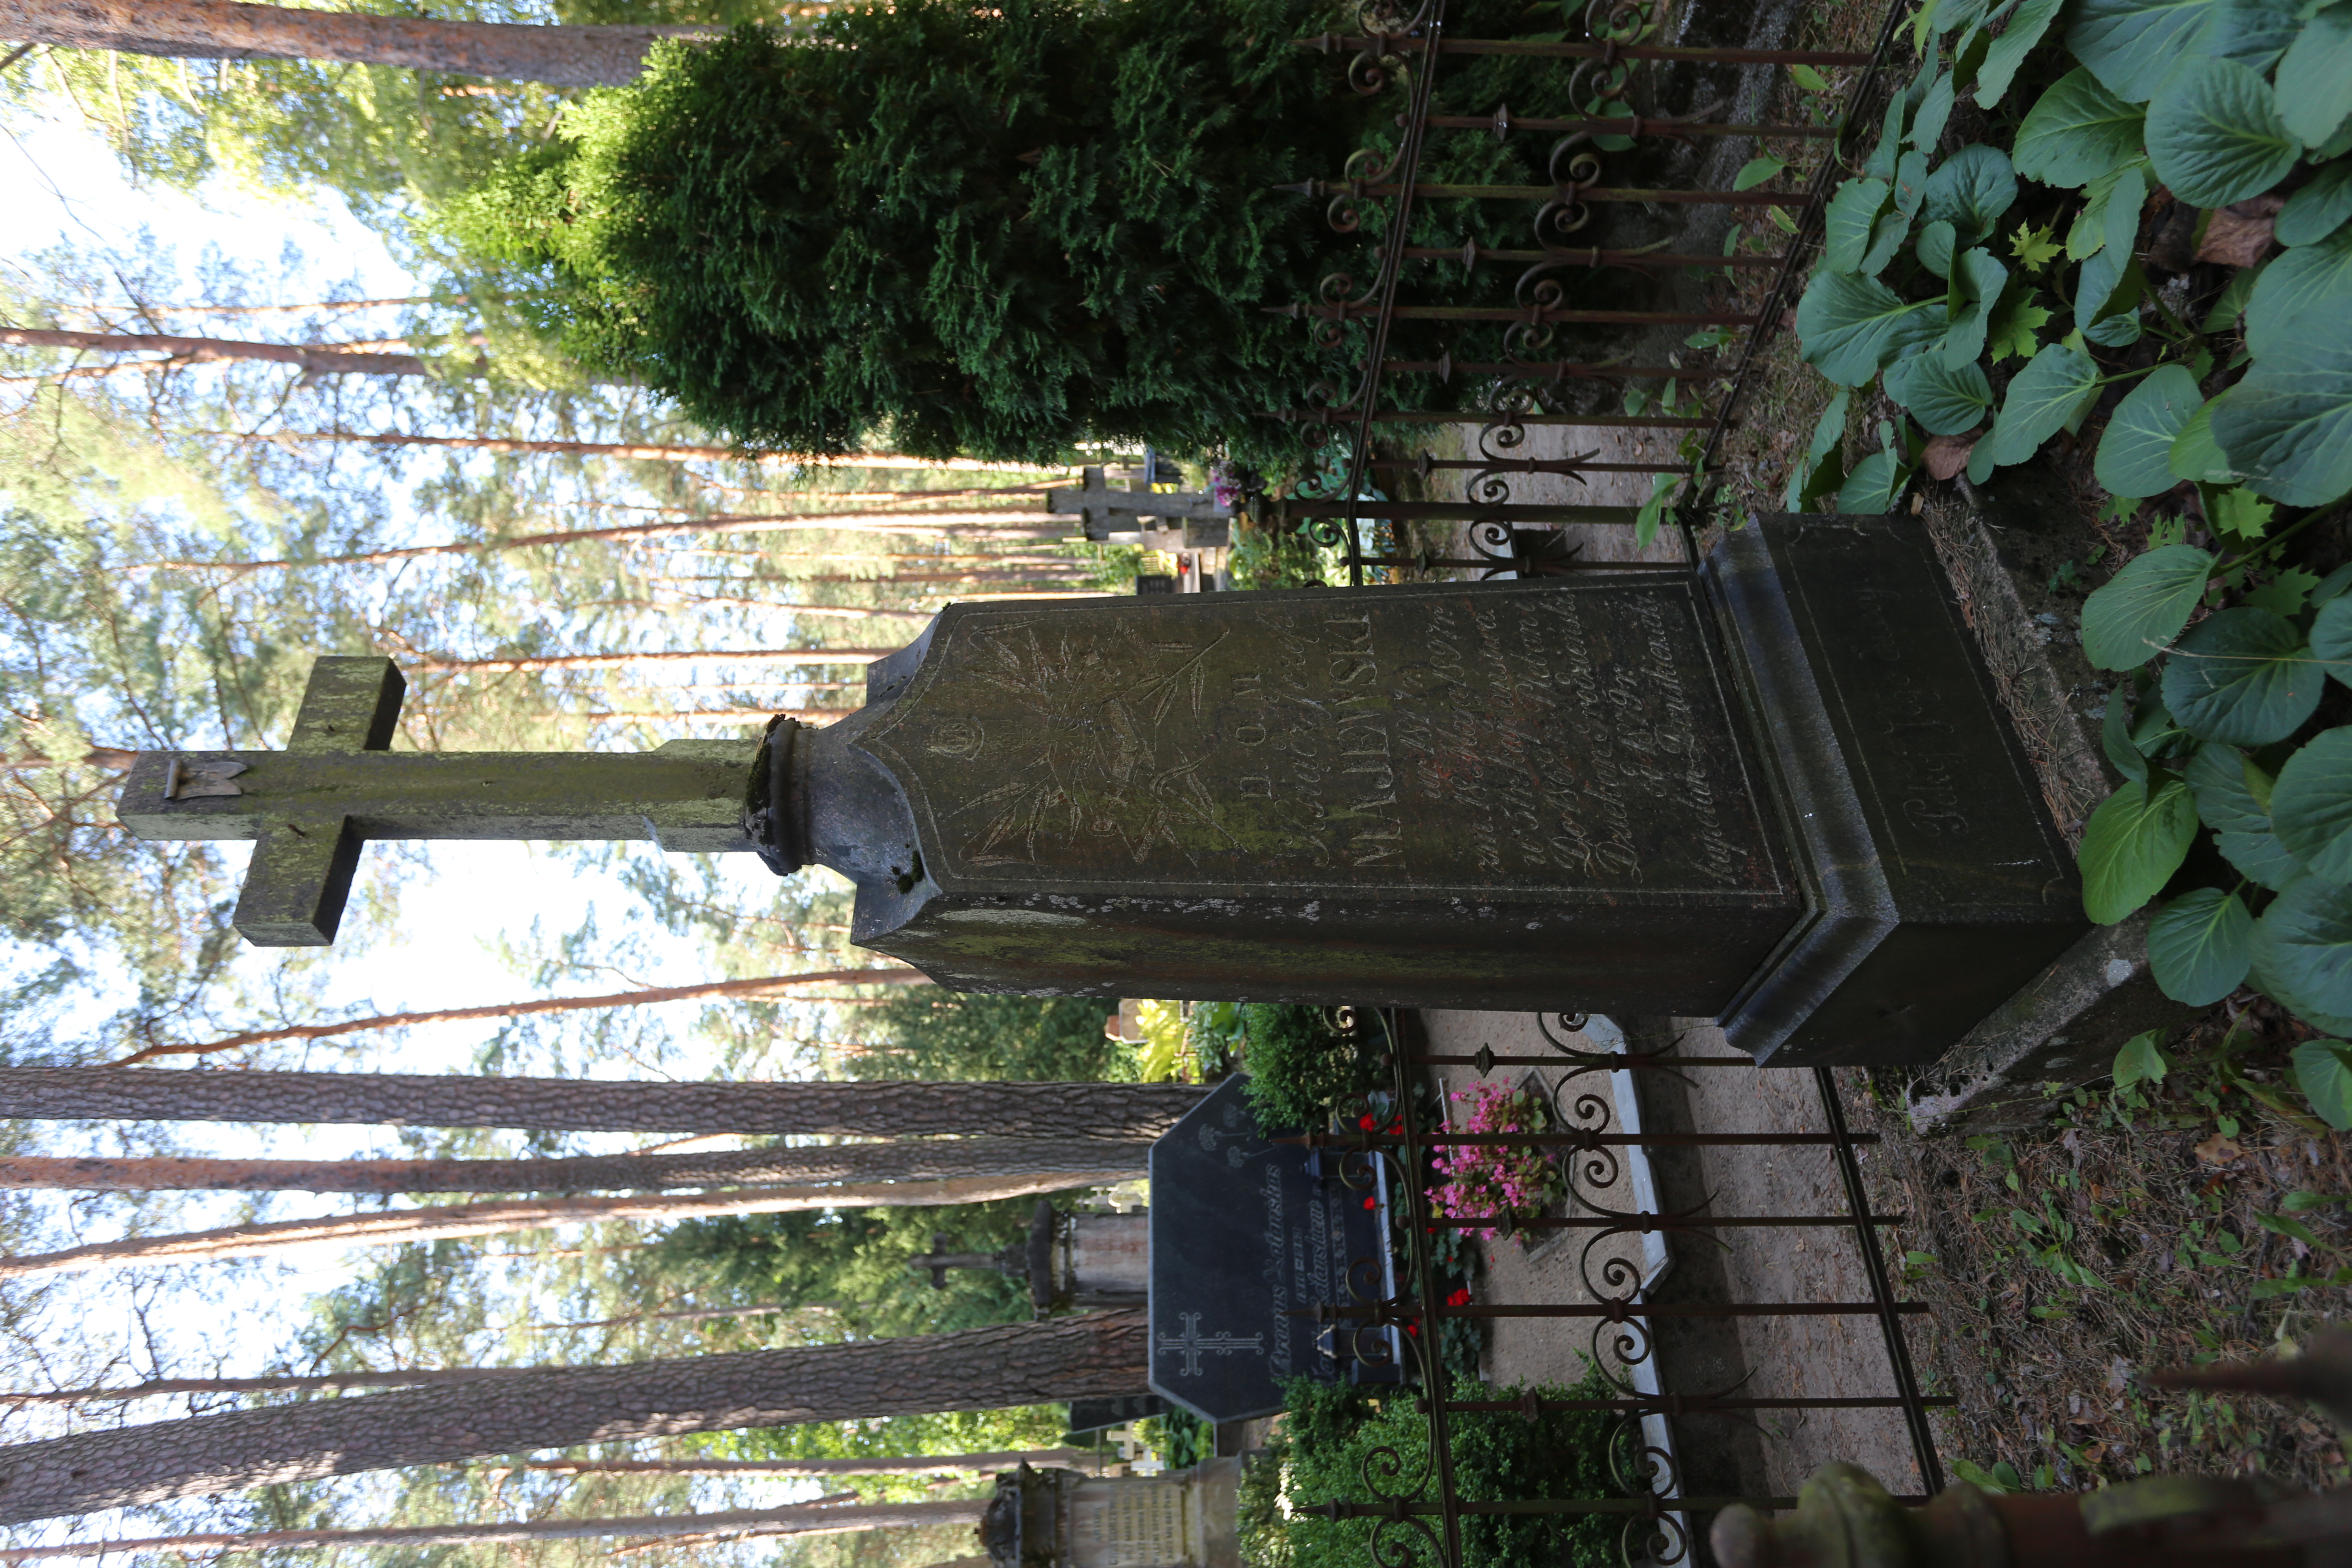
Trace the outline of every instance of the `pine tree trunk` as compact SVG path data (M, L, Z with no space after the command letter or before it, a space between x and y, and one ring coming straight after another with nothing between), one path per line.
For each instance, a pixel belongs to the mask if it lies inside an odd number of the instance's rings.
M145 1234L52 1252L0 1257L0 1280L160 1264L179 1264L272 1255L306 1247L405 1245L583 1223L656 1223L848 1207L957 1205L1019 1198L1121 1180L1134 1174L1133 1161L1110 1160L1089 1170L891 1183L754 1188L721 1194L553 1198L412 1207L301 1220L252 1224L190 1233Z
M954 1472L979 1473L1009 1470L1024 1463L1038 1468L1073 1468L1094 1461L1094 1452L1072 1447L943 1456L874 1457L809 1460L729 1460L699 1459L530 1461L520 1468L529 1471L572 1475L632 1474L693 1476L821 1476L920 1475Z
M247 1031L208 1042L148 1047L114 1066L124 1068L167 1056L208 1054L247 1046L292 1040L308 1041L414 1026L729 997L769 998L791 994L795 986L814 984L928 984L920 972L894 965L890 967L825 971L745 978L575 997L543 998L462 1008L396 1014Z
M184 58L290 58L407 68L436 73L534 81L565 89L623 84L636 78L651 44L662 37L711 37L706 27L496 24L271 6L215 0L0 0L0 37L64 47Z
M0 1524L393 1468L485 1460L535 1449L746 1427L1013 1406L1136 1394L1146 1385L1148 1341L1144 1313L1130 1310L1069 1317L944 1334L690 1357L621 1365L541 1369L532 1376L325 1400L101 1430L0 1448Z
M153 1379L138 1384L57 1390L0 1392L0 1406L119 1403L184 1394L281 1393L315 1393L483 1381L525 1374L536 1369L506 1367L478 1367L439 1370L393 1370L314 1374L290 1374L242 1377Z
M479 450L503 454L559 454L664 462L725 461L815 468L957 471L1031 474L1065 472L1056 466L957 458L940 458L888 453L861 453L834 457L749 452L730 447L619 443L423 435L402 433L368 434L333 431L219 432L209 433L278 444L321 442ZM0 30L5 30L7 7L16 0L0 0Z
M403 661L407 669L433 673L525 673L563 669L626 668L690 662L756 663L814 667L833 664L866 664L891 657L898 648L771 648L754 649L667 650L460 659L426 658Z
M885 1137L953 1135L1128 1142L1159 1137L1205 1095L1202 1087L1168 1083L908 1081L675 1082L583 1080L488 1076L178 1070L129 1068L0 1068L0 1119L461 1126L525 1130Z
M721 1539L839 1533L872 1530L979 1522L990 1500L977 1499L864 1505L811 1504L689 1514L548 1519L506 1523L206 1533L130 1540L80 1542L0 1550L0 1563L92 1557L131 1551L171 1552L247 1552L303 1548L409 1548L617 1537L664 1538L691 1535Z
M793 1183L926 1181L1103 1172L1131 1161L1129 1174L1141 1174L1148 1142L1118 1145L1106 1140L1077 1140L1066 1144L1033 1139L923 1139L677 1153L647 1152L537 1159L362 1159L332 1161L15 1156L0 1158L0 1189L58 1189L80 1191L284 1191L338 1194L653 1192L698 1187Z
M311 375L352 374L421 377L428 373L425 361L415 354L362 352L332 345L297 345L194 336L121 333L0 327L0 344L113 353L149 352L169 354L175 363L268 362L292 365ZM6 0L0 0L0 12L5 12Z

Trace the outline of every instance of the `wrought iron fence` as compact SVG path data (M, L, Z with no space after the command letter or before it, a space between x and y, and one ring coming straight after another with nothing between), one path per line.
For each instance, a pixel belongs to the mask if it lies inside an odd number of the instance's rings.
M1684 1056L1674 1046L1594 1052L1568 1040L1590 1021L1573 1014L1538 1016L1550 1055L1443 1054L1414 1047L1392 1012L1381 1016L1391 1047L1391 1101L1349 1130L1300 1136L1341 1179L1369 1187L1383 1178L1400 1222L1399 1269L1356 1265L1357 1300L1317 1308L1352 1359L1372 1367L1391 1363L1399 1345L1430 1426L1426 1460L1417 1466L1390 1448L1373 1451L1361 1468L1366 1499L1308 1505L1324 1518L1372 1520L1370 1557L1381 1568L1416 1563L1463 1568L1463 1522L1481 1515L1622 1515L1621 1559L1666 1567L1703 1558L1703 1517L1738 1503L1766 1510L1794 1507L1794 1497L1690 1491L1677 1431L1697 1418L1864 1409L1900 1412L1927 1500L1945 1486L1927 1411L1955 1401L1922 1394L1901 1321L1927 1309L1896 1295L1878 1231L1906 1217L1870 1211L1856 1152L1877 1138L1850 1131L1831 1070L1813 1069L1826 1130L1760 1133L1663 1130L1627 1122L1601 1075L1654 1075L1759 1068L1746 1056ZM1444 1231L1495 1227L1495 1217L1448 1215L1432 1195L1432 1156L1439 1151L1481 1144L1538 1147L1557 1160L1568 1195L1562 1214L1504 1222L1514 1231L1580 1234L1584 1301L1460 1301L1444 1293L1431 1239ZM1800 1317L1870 1319L1883 1337L1889 1393L1860 1396L1786 1397L1743 1394L1742 1387L1670 1388L1661 1372L1661 1338L1693 1323ZM1624 1238L1680 1237L1714 1241L1738 1230L1843 1232L1859 1247L1867 1300L1651 1300L1653 1270L1633 1265L1610 1247ZM1603 1411L1615 1416L1612 1454L1617 1497L1501 1499L1466 1496L1455 1475L1454 1426L1468 1413L1516 1413L1531 1418L1560 1411ZM1822 1149L1845 1196L1844 1212L1716 1214L1710 1198L1669 1213L1630 1151L1710 1149ZM1612 1390L1605 1397L1496 1396L1488 1384L1452 1385L1437 1349L1447 1321L1514 1318L1589 1321L1591 1364ZM1540 1080L1550 1129L1541 1132L1464 1132L1432 1124L1415 1086L1431 1068L1529 1070ZM1343 1030L1363 1022L1342 1010Z
M1374 229L1381 237L1369 284L1342 274L1324 279L1319 300L1268 308L1313 321L1321 345L1349 365L1310 395L1307 406L1274 411L1299 429L1307 476L1268 504L1272 525L1340 549L1350 577L1452 568L1524 575L1658 563L1580 559L1558 531L1580 523L1634 528L1645 542L1667 511L1662 492L1645 508L1515 501L1514 484L1540 474L1580 484L1607 472L1690 476L1678 511L1689 566L1688 531L1730 420L1809 253L1840 151L1874 93L1897 19L1890 10L1874 52L1675 47L1655 41L1662 0L1591 0L1585 40L1491 39L1451 36L1445 0L1427 0L1402 20L1385 11L1391 0L1364 0L1358 35L1300 41L1330 54L1349 53L1348 85L1367 96L1403 89L1394 146L1360 150L1339 179L1296 187L1328 200L1328 222L1341 234ZM1696 68L1856 68L1843 113L1830 124L1723 122L1724 100L1679 116L1643 116L1635 107L1644 68L1663 64ZM1693 371L1674 363L1634 363L1613 351L1581 359L1563 353L1562 328L1621 328L1622 348L1655 328L1701 327L1738 335L1730 370L1712 373L1713 405L1616 414L1576 410L1571 389L1688 382ZM1634 150L1727 139L1799 139L1828 149L1804 190L1679 188L1610 183L1611 161ZM1800 214L1778 255L1680 254L1596 243L1596 211L1633 206L1767 208ZM1444 65L1465 56L1515 56L1560 61L1578 116L1522 117L1499 101L1473 114L1433 111ZM1576 295L1603 279L1641 279L1654 294L1670 268L1720 274L1769 268L1774 279L1759 310L1592 309ZM1544 185L1439 184L1423 179L1423 154L1435 136L1554 136ZM1684 433L1675 462L1601 462L1596 452L1542 458L1523 455L1532 429L1548 426ZM1421 206L1438 201L1526 214L1531 244L1517 247L1414 244ZM1414 426L1477 423L1475 450L1461 459L1382 456L1381 443ZM1518 268L1510 303L1444 303L1431 288L1432 271L1457 263L1466 289L1494 268ZM1426 482L1441 472L1462 475L1461 500L1378 498L1372 480L1407 472ZM1467 555L1409 548L1399 524L1460 526ZM1478 389L1466 408L1434 408L1399 383Z

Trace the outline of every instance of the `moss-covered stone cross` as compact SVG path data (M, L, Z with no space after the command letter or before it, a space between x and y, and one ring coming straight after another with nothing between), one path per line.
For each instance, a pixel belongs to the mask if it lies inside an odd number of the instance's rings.
M406 684L391 660L374 658L324 658L315 663L284 751L142 752L131 768L118 809L123 826L139 837L156 840L253 840L256 847L233 921L239 932L257 946L314 946L332 942L364 840L372 839L649 839L672 851L751 851L760 848L745 832L746 788L759 743L748 741L672 741L649 752L427 752L390 751Z

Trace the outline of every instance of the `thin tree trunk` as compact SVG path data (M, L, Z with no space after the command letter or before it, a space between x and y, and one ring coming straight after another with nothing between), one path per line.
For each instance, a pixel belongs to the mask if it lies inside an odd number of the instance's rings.
M308 1402L109 1429L0 1447L0 1524L400 1467L488 1460L530 1450L748 1427L986 1409L1136 1394L1147 1384L1146 1316L1130 1310L1066 1317L944 1334L694 1356L618 1365L537 1369L537 1375Z
M1209 1092L1202 1087L1171 1083L919 1081L913 1080L660 1082L505 1077L98 1068L0 1068L0 1119L407 1125L667 1133L719 1133L890 1138L982 1133L998 1137L1129 1142L1158 1138Z
M0 1563L65 1558L89 1558L125 1551L247 1552L300 1548L422 1547L597 1538L697 1536L716 1539L838 1533L880 1529L979 1522L990 1500L983 1499L861 1505L811 1503L694 1514L549 1519L504 1523L205 1533L154 1538L81 1542L0 1550Z
M139 1236L41 1254L0 1257L0 1280L160 1264L175 1264L264 1256L316 1246L391 1246L497 1234L569 1224L626 1221L650 1223L840 1208L887 1206L944 1206L1013 1199L1126 1179L1135 1174L1132 1161L1111 1160L1090 1170L893 1183L751 1188L723 1194L561 1197L402 1208L320 1218L247 1225L197 1232Z
M645 1152L530 1159L398 1159L303 1160L0 1156L0 1189L59 1189L91 1192L182 1191L294 1192L375 1195L430 1193L570 1194L827 1182L914 1182L1101 1172L1131 1160L1130 1174L1140 1174L1148 1142L1121 1146L1106 1140L1079 1140L1065 1144L1034 1139L973 1138L919 1139L668 1153Z
M157 1379L131 1385L60 1390L0 1392L0 1405L11 1406L128 1402L182 1394L328 1392L493 1380L530 1373L535 1368L481 1367L442 1370L394 1370L319 1374L290 1374L242 1377Z
M158 316L206 315L226 317L244 317L322 313L345 313L381 309L432 305L465 305L470 301L465 294L444 296L423 296L273 305L240 305L196 304L176 305L145 304L136 308L142 313Z
M814 667L833 664L866 664L891 657L898 648L772 648L761 649L665 650L463 659L430 658L404 661L411 670L434 673L520 673L565 669L628 668L647 665L692 662L760 663Z
M888 984L928 984L927 977L910 968L893 965L886 968L858 968L743 978L576 997L541 998L470 1007L404 1013L247 1031L207 1042L149 1047L113 1065L121 1068L168 1056L208 1054L254 1045L292 1040L309 1041L398 1027L724 997L762 998L805 984L850 983Z
M311 374L356 374L417 377L428 374L425 360L414 354L361 351L339 345L293 345L196 336L105 332L0 327L0 344L116 353L144 352L171 354L170 363L185 363L255 361L289 364Z
M561 454L663 462L730 461L798 468L1050 474L1065 472L1063 465L1004 462L960 458L943 458L882 453L831 455L751 453L730 447L618 443L423 435L404 433L369 434L331 431L214 432L208 434L286 445L314 441L394 447L417 447L478 450L505 454ZM0 0L0 22L4 22L6 7L18 0Z
M560 26L446 21L419 16L299 9L210 0L0 0L0 36L54 46L186 58L289 58L408 68L436 73L534 81L565 89L622 84L635 79L654 41L664 37L709 37L717 30L702 26Z
M578 718L599 721L639 721L670 722L706 721L741 724L760 724L779 714L790 716L807 727L821 727L862 710L852 707L804 708L763 707L702 710L681 710L643 712L602 712L583 714L551 711L542 716L551 720Z
M572 1460L531 1461L519 1468L524 1470L568 1475L635 1474L688 1476L814 1476L920 1475L950 1472L983 1473L1013 1469L1024 1462L1035 1468L1068 1468L1093 1461L1096 1457L1090 1450L1064 1447L944 1456L878 1457L808 1460Z

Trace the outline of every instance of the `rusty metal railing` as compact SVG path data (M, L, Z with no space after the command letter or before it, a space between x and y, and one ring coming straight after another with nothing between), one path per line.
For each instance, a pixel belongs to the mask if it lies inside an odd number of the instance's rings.
M1339 550L1353 584L1368 574L1462 569L1487 577L1661 564L1581 559L1557 531L1570 525L1629 526L1645 542L1666 514L1660 490L1648 508L1514 500L1514 483L1541 474L1582 485L1598 473L1689 474L1675 517L1685 535L1684 565L1696 564L1687 537L1727 427L1812 244L1837 159L1869 99L1895 30L1892 9L1874 52L1672 47L1655 42L1661 0L1591 0L1584 41L1454 37L1447 31L1447 0L1424 0L1406 20L1384 14L1392 0L1362 0L1359 35L1300 40L1327 53L1349 53L1348 84L1367 96L1406 83L1395 148L1359 151L1339 180L1289 187L1328 200L1329 226L1346 235L1378 218L1382 239L1369 284L1339 273L1323 280L1320 300L1269 308L1314 322L1319 346L1352 362L1297 407L1273 412L1299 430L1303 477L1268 504L1269 522ZM1632 101L1641 68L1654 62L1704 66L1862 68L1834 123L1722 123L1723 101L1678 117L1641 116ZM1735 368L1705 378L1717 386L1712 408L1603 415L1568 409L1562 394L1573 384L1689 383L1695 372L1679 364L1560 356L1560 327L1717 327L1743 335ZM1605 140L1641 144L1732 137L1795 139L1829 145L1805 190L1677 189L1608 184ZM1591 225L1597 207L1621 204L1794 210L1790 240L1776 255L1686 254L1566 243ZM1468 55L1559 59L1580 116L1517 116L1500 102L1474 114L1433 112L1443 61ZM1773 270L1764 306L1757 311L1584 308L1574 296L1578 275L1629 274L1656 284L1668 268ZM1427 183L1421 173L1433 134L1554 135L1544 185ZM1542 459L1520 456L1532 429L1545 426L1692 433L1675 461L1601 463L1597 451ZM1422 203L1517 204L1527 211L1531 244L1518 248L1413 243ZM1409 267L1449 262L1475 280L1486 268L1520 268L1509 304L1448 304L1402 294ZM1475 456L1444 461L1377 455L1376 439L1402 426L1475 423ZM1424 483L1439 469L1463 474L1461 501L1376 499L1373 479L1412 470ZM1470 409L1422 408L1394 392L1402 375L1480 389ZM1402 524L1460 524L1466 555L1405 548Z
M1385 1167L1403 1236L1395 1290L1318 1309L1337 1332L1354 1332L1351 1357L1376 1365L1401 1343L1430 1426L1427 1458L1418 1466L1391 1450L1377 1451L1361 1468L1365 1498L1307 1503L1323 1518L1371 1520L1370 1562L1381 1568L1423 1560L1436 1568L1464 1568L1462 1521L1483 1515L1622 1515L1621 1559L1665 1567L1689 1562L1706 1527L1691 1519L1739 1504L1761 1510L1793 1507L1794 1497L1690 1493L1674 1430L1698 1417L1862 1410L1900 1412L1926 1500L1945 1487L1927 1412L1955 1401L1921 1393L1901 1323L1927 1308L1897 1297L1877 1232L1906 1218L1869 1210L1855 1152L1877 1138L1850 1131L1831 1072L1816 1069L1824 1131L1671 1131L1622 1125L1618 1100L1594 1074L1675 1074L1727 1068L1759 1071L1747 1056L1683 1056L1673 1047L1593 1052L1567 1039L1589 1022L1575 1016L1538 1015L1549 1055L1443 1054L1408 1048L1397 1017L1388 1015L1393 1099L1353 1131L1311 1133L1297 1141L1336 1155L1342 1173L1369 1182L1374 1162ZM1824 1317L1873 1319L1884 1336L1887 1394L1798 1396L1744 1394L1748 1377L1724 1388L1669 1388L1657 1365L1661 1337L1687 1322ZM1867 1300L1651 1300L1654 1278L1607 1248L1617 1238L1666 1235L1719 1241L1727 1232L1760 1229L1844 1233L1859 1247ZM1465 1413L1544 1413L1601 1411L1616 1416L1609 1445L1619 1496L1497 1500L1463 1496L1454 1458L1455 1419ZM1823 1150L1847 1201L1843 1212L1717 1214L1711 1199L1667 1213L1620 1152L1634 1149ZM1493 1396L1486 1384L1454 1387L1441 1362L1441 1329L1448 1320L1581 1319L1591 1322L1589 1363L1612 1390L1603 1397ZM1430 1241L1441 1229L1585 1233L1578 1267L1586 1300L1540 1302L1449 1300ZM1433 1152L1482 1143L1555 1150L1568 1196L1564 1213L1531 1218L1449 1217L1431 1197ZM1416 1082L1428 1068L1448 1066L1527 1070L1541 1083L1550 1131L1470 1134L1426 1125Z

